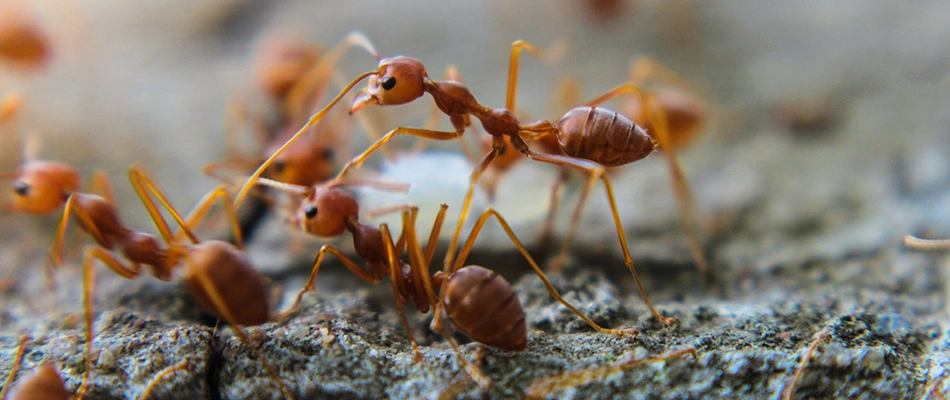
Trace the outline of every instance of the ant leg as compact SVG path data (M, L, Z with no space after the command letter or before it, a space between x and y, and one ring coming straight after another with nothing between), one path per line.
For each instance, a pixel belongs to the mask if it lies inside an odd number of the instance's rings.
M235 333L245 346L249 348L255 357L259 359L263 367L271 378L279 385L281 390L287 398L292 399L294 398L292 391L283 381L277 372L265 359L258 349L252 345L243 327L235 322L236 320L215 285L211 282L211 278L202 271L198 270L195 275L200 285L205 291L215 308L221 315L221 317L231 325Z
M596 106L613 98L625 94L633 94L639 98L643 114L647 116L648 120L655 130L655 138L659 143L659 147L665 151L665 157L669 169L682 223L688 237L688 246L700 272L705 275L710 269L700 242L696 212L695 200L690 189L686 175L675 153L669 133L667 117L653 94L646 94L636 83L628 82L614 88L586 104L590 106Z
M192 366L190 362L187 358L171 366L165 368L154 377L150 381L143 392L141 396L139 396L139 400L147 400L155 388L155 385L167 376L175 372L187 370Z
M284 115L300 115L305 111L307 99L316 98L323 92L328 81L327 77L331 72L334 66L338 64L345 52L354 46L362 48L378 60L380 57L369 39L361 32L354 31L350 33L328 52L296 82L289 91L283 106Z
M84 307L86 331L85 338L86 342L85 361L85 369L81 385L77 394L77 398L82 398L88 389L88 382L92 367L91 352L94 340L93 321L92 313L93 305L93 287L95 278L94 261L99 260L117 274L127 279L133 279L139 275L140 265L133 263L131 268L124 265L111 254L100 248L88 248L85 254L83 266L83 303Z
M57 228L54 238L54 242L51 249L52 265L57 266L62 266L62 250L65 237L65 232L68 225L69 217L71 213L75 213L80 220L87 233L98 243L102 243L106 242L104 236L99 230L90 214L77 203L74 195L70 195L65 204L63 214Z
M417 136L428 139L437 140L454 140L459 138L463 135L464 131L441 131L418 128L398 127L389 132L374 143L366 150L358 156L354 158L343 167L334 180L341 180L351 168L357 167L361 166L369 156L387 142L397 135L403 134Z
M240 159L230 158L226 160L213 162L203 166L202 171L203 174L225 184L231 183L232 181L219 172L220 170L233 169L245 167L249 168L257 165L264 160L263 158L254 160L246 159L248 160Z
M279 314L277 319L284 319L298 309L303 296L307 291L313 291L318 272L326 253L333 255L348 269L360 279L375 285L381 280L382 276L377 276L365 270L354 261L338 249L330 245L323 245L317 255L309 278L306 284L298 293L292 306L287 310Z
M548 163L564 167L574 167L582 170L590 175L585 190L582 194L581 199L576 206L574 215L579 215L579 211L584 205L583 201L591 190L598 179L603 181L607 199L608 199L615 224L618 237L624 255L625 263L632 274L642 298L653 314L658 320L669 326L675 323L675 319L663 317L653 306L646 295L641 282L635 270L629 251L613 192L612 186L603 166L591 161L564 156L536 153L528 150L524 153L532 160ZM578 221L572 221L572 230Z
M553 240L555 233L555 220L557 216L563 185L569 178L569 172L565 169L561 168L556 179L551 187L550 200L547 217L544 221L542 227L539 237L539 241L544 244ZM550 270L558 270L562 264L560 262L550 266Z
M9 122L19 115L23 107L24 100L22 95L19 91L13 90L9 90L0 101L0 124Z
M659 362L683 356L687 354L691 355L694 361L697 357L696 350L691 348L675 351L663 356L634 359L630 353L626 353L623 357L628 359L606 366L576 370L542 378L531 384L525 393L525 399L544 399L550 397L555 391L578 387L596 381L601 381L632 367L648 363Z
M916 250L923 250L927 251L932 250L941 250L950 248L950 239L937 240L922 239L909 235L904 238L905 245L910 248Z
M489 218L494 216L498 221L509 237L512 242L530 265L555 300L563 305L578 316L594 329L602 333L618 335L636 334L638 332L634 329L614 329L604 328L589 318L562 297L557 290L550 282L544 273L537 264L517 237L505 219L495 209L489 208L479 217L475 224L456 260L455 266L452 271L460 269L473 246L481 230Z
M505 108L515 114L515 101L518 77L518 72L520 61L520 54L522 50L527 51L540 58L545 58L545 53L536 47L522 40L517 40L511 44L511 49L508 78L508 84L506 98ZM566 45L562 43L555 43L546 58L557 61L566 50Z
M197 244L201 242L194 234L188 225L177 211L170 203L162 191L157 185L153 178L149 177L143 167L136 165L129 169L128 174L131 185L139 197L166 243L171 243L175 241L176 235L172 235L171 228L159 210L149 193L157 197L158 201L172 216L182 229L185 234L193 244Z
M783 391L782 400L792 400L794 396L798 383L804 372L804 371L814 352L822 341L832 335L823 329L817 333L805 353L800 364L793 375L792 379Z
M231 201L230 195L225 186L219 186L208 193L200 200L189 213L185 219L185 226L191 229L195 229L200 222L206 217L210 209L214 205L215 201L220 200L231 225L232 233L236 243L236 247L243 250L244 246L242 233L240 227L240 223L237 217ZM182 231L175 235L173 240L177 241L181 237Z
M392 289L397 310L409 336L414 355L414 362L418 362L422 360L423 356L420 351L411 327L409 324L404 312L404 306L409 300L404 297L402 293L407 293L407 288L404 287L405 282L402 278L400 270L398 270L401 266L393 246L392 237L387 224L380 224L380 229L387 256L387 261ZM403 231L407 230L404 224Z
M23 357L26 351L26 343L31 339L29 335L25 334L20 337L17 352L13 361L10 372L5 382L2 390L0 390L0 399L6 399L6 395L8 391L12 386L18 372L21 367Z
M369 76L378 74L376 71L369 71L358 76L353 80L328 104L311 117L304 126L299 129L294 135L277 150L262 164L258 168L248 179L242 187L234 201L235 208L241 204L251 188L255 184L262 174L274 161L283 152L302 135L307 132L314 126L327 114L329 110L339 102L343 97L350 90L359 82Z

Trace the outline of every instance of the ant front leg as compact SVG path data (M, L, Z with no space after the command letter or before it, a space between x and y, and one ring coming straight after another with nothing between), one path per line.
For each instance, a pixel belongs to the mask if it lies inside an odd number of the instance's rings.
M340 250L330 245L323 245L317 255L309 279L303 288L298 292L292 305L289 309L279 314L278 319L283 319L296 311L299 307L305 293L314 290L316 280L319 269L322 264L325 254L329 253L338 259L349 270L360 279L375 285L381 280L382 276L377 276L365 270Z
M106 243L103 233L99 230L92 217L78 202L76 199L77 194L72 194L67 200L64 209L63 214L57 228L54 238L54 242L50 252L53 266L62 266L62 250L65 237L65 232L68 225L70 214L76 214L89 235L98 243Z
M404 308L404 304L409 301L402 295L408 291L400 270L402 265L394 248L391 234L387 224L384 223L380 225L380 230L387 257L387 261L394 298L398 313L409 337L414 355L414 362L418 362L422 360L423 356L420 351L415 337L411 327L405 315ZM406 227L402 227L405 234Z
M454 140L462 137L464 130L454 131L441 131L419 128L397 127L386 134L374 143L362 153L347 163L336 176L335 180L341 180L347 173L352 168L361 166L370 155L395 136L400 134L417 136L422 138L436 140Z

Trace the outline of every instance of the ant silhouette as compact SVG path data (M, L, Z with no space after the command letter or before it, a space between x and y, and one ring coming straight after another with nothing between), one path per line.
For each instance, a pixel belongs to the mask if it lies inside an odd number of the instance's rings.
M307 188L260 178L255 182L306 197L298 209L301 228L314 235L335 237L350 232L357 255L367 264L365 268L331 244L322 246L316 257L310 278L297 295L293 304L281 316L289 316L298 309L305 293L313 291L319 269L327 253L341 261L347 269L366 282L377 285L388 273L396 301L397 310L409 334L416 360L422 357L403 308L410 303L423 313L433 312L432 329L446 337L471 377L482 387L488 387L490 380L475 367L467 363L442 320L446 314L456 328L479 343L509 351L523 351L527 345L524 311L510 284L495 272L477 265L462 266L487 220L495 217L509 237L555 299L577 315L598 332L612 334L635 334L637 330L603 328L574 307L560 295L514 233L505 219L496 211L490 208L479 217L467 238L454 264L430 277L428 272L448 206L442 203L424 248L419 240L415 227L418 208L410 204L399 205L376 211L377 215L402 210L402 231L395 242L387 224L381 224L378 228L358 222L359 206L354 196L338 187L347 184L341 181L329 185ZM674 321L660 315L647 300L648 305L656 318L668 325ZM399 259L405 250L408 254L408 264ZM494 318L485 318L486 310L493 310Z
M93 344L92 293L94 278L94 262L98 260L115 273L127 279L133 279L142 274L142 264L151 267L151 274L158 279L168 281L172 279L174 271L181 267L182 282L203 308L232 325L235 333L257 356L270 376L289 399L293 397L290 390L273 369L250 343L242 327L262 324L272 320L264 278L256 271L243 251L243 242L228 192L222 185L206 194L185 219L176 211L154 181L141 166L133 166L128 173L131 185L143 203L167 247L163 247L154 236L125 227L119 219L115 204L97 195L77 192L70 195L57 230L51 253L55 265L61 265L64 235L71 215L76 215L80 228L96 241L96 246L86 248L83 265L85 322L86 326L86 367L79 393L80 398L87 390L91 364L91 348ZM207 215L216 201L221 202L231 223L237 245L215 240L200 241L191 230ZM183 231L175 235L157 206L156 201L173 217ZM128 264L121 262L111 251L118 251L128 260ZM180 244L182 234L190 241L190 245Z

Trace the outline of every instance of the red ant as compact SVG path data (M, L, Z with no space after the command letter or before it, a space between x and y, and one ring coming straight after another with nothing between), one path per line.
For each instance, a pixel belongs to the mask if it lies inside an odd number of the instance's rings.
M484 387L488 385L488 378L466 362L442 320L443 309L455 327L479 343L510 351L523 351L527 342L524 312L517 297L506 280L491 270L476 265L462 266L488 218L495 217L518 249L555 299L576 314L597 331L610 334L635 334L635 330L610 329L601 327L562 298L516 236L505 219L496 210L488 209L479 217L453 265L429 277L428 272L448 206L442 203L424 248L419 240L415 227L418 208L413 205L396 206L387 211L402 210L402 232L395 242L386 223L377 228L358 222L359 206L354 196L338 187L346 183L307 188L284 184L261 178L257 183L306 196L298 211L302 228L309 233L321 236L338 236L350 231L356 252L368 267L363 267L332 245L324 245L317 254L309 280L298 294L293 304L283 315L289 315L298 308L305 293L313 290L319 269L326 254L333 255L360 279L373 284L379 283L385 275L389 275L400 316L408 332L417 361L422 357L402 307L411 303L422 313L434 310L432 328L446 337L474 380ZM668 324L673 320L662 316L647 302L656 319ZM408 250L409 264L399 260L404 250ZM494 318L485 318L486 310L493 310Z
M17 381L16 385L13 385L25 354L27 342L31 340L28 335L24 335L20 338L17 352L9 375L0 394L0 399L6 400L8 391L12 389L10 400L67 400L71 398L64 381L54 364L50 362L45 362L31 373ZM139 399L144 400L149 398L157 383L167 376L177 371L189 369L190 364L187 358L180 362L166 368L150 380ZM75 399L81 399L83 395L77 395Z
M151 274L159 280L170 281L181 260L185 263L181 272L183 284L203 308L232 325L237 336L256 353L241 325L259 325L271 320L264 279L253 267L244 252L241 235L228 193L222 186L210 192L195 206L187 218L182 218L154 182L141 167L132 167L128 173L130 181L160 233L167 247L163 247L154 236L127 228L120 222L115 204L97 195L75 192L69 196L51 251L54 262L60 265L64 234L71 214L78 218L80 228L95 240L97 246L86 249L84 257L84 300L86 331L86 369L79 392L80 398L86 392L91 369L92 325L92 287L94 279L94 263L97 259L118 275L131 280L142 274L142 264L151 267ZM215 202L221 200L234 231L237 247L226 242L212 240L201 242L191 230L208 212ZM178 235L173 233L152 196L170 213L182 230ZM278 383L287 397L293 397L289 389L282 381L272 367L257 354L271 378ZM126 265L111 252L118 251L129 261ZM186 245L179 243L182 232L192 244Z
M644 130L622 115L596 106L623 93L633 93L641 99L643 106L660 136L668 136L667 121L659 111L655 94L644 93L636 83L623 84L583 106L572 109L555 123L543 120L522 126L513 113L519 59L522 50L537 51L532 45L519 40L513 43L510 63L506 108L494 109L480 105L466 86L456 81L435 81L429 78L421 61L405 56L381 59L377 70L363 73L350 82L329 104L312 116L300 130L255 171L239 192L234 205L239 205L258 178L288 146L319 121L361 80L368 78L368 86L362 90L353 103L351 113L371 104L390 105L409 103L427 93L433 96L436 106L448 116L454 128L453 132L401 127L392 130L358 156L345 165L335 179L340 179L353 167L359 166L377 149L396 135L405 134L436 140L454 140L462 136L472 116L480 120L485 131L492 136L492 148L475 168L471 176L469 186L444 264L447 270L452 262L456 245L469 210L474 189L480 176L501 151L507 149L506 137L512 147L530 159L560 166L581 169L590 176L575 210L574 218L578 218L588 195L599 178L603 181L626 264L634 277L645 301L646 297L633 266L609 178L605 175L607 167L620 166L646 157L655 149L654 141ZM557 137L564 155L538 153L531 150L522 135L530 139L551 135ZM683 180L683 174L674 174L674 179ZM705 260L699 260L700 269L705 265Z
M49 60L51 52L50 42L45 32L43 32L35 18L27 8L28 3L20 1L5 1L0 3L0 59L28 69L37 69L46 65Z

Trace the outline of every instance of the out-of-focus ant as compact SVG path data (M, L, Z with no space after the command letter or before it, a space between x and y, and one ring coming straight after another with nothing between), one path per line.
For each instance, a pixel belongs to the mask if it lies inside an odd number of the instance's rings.
M52 53L49 39L32 13L28 8L29 2L17 0L0 1L0 59L25 69L39 69L47 64Z
M64 236L70 216L76 217L82 230L95 240L96 246L86 249L84 257L84 300L86 331L86 368L79 394L86 393L91 366L91 348L93 344L92 293L94 278L94 261L100 261L116 274L132 280L142 274L142 264L151 267L151 274L158 279L166 281L173 279L175 270L181 268L180 274L183 284L205 310L231 324L237 336L258 356L271 378L276 382L287 397L293 397L290 390L273 369L250 343L241 326L259 325L272 320L265 280L254 268L242 250L243 244L229 195L223 186L208 193L185 219L176 211L154 181L140 166L129 169L129 179L159 231L165 247L154 236L125 227L119 219L115 203L96 195L76 192L69 196L51 251L54 262L60 265ZM231 223L238 246L217 240L200 241L191 229L204 218L217 201L221 201ZM175 235L157 206L156 201L171 214L183 231ZM118 250L128 262L123 264L113 253ZM190 241L190 245L180 243L182 234Z
M230 183L219 171L239 167L244 175L258 165L296 133L299 126L305 122L312 108L322 96L334 73L334 68L349 49L357 47L375 55L376 51L362 33L351 33L327 53L321 54L316 46L296 36L285 34L271 36L264 41L255 64L256 85L280 106L275 124L268 124L263 117L251 113L243 102L232 100L226 130L226 141L229 159L207 165L204 169L205 174ZM263 175L269 179L296 185L309 186L329 180L337 172L339 156L346 154L348 124L345 113L340 113L326 124L320 125L301 137L294 145L286 148ZM258 141L260 156L240 155L234 144L241 142L235 135L240 125L250 127ZM265 201L257 201L249 218L242 221L242 231L249 237L269 207ZM373 140L377 139L376 130L367 115L357 119ZM293 211L297 204L288 204L286 208Z
M404 305L411 304L424 313L434 310L432 328L446 337L474 380L485 388L489 381L477 368L467 363L443 322L443 312L448 315L454 326L477 342L505 350L520 351L525 349L527 341L524 312L516 295L508 283L498 274L481 266L463 265L485 223L494 216L555 299L576 314L597 331L612 334L635 334L633 329L610 329L601 327L562 298L498 212L488 209L476 222L453 265L429 277L429 269L448 205L442 204L424 247L420 241L415 228L418 208L412 205L395 206L385 211L402 211L402 232L395 242L386 223L377 228L359 222L359 205L353 196L336 185L306 188L260 179L258 183L305 196L298 211L301 225L304 230L315 235L336 237L346 232L351 233L357 255L367 264L365 268L332 245L324 245L317 254L309 280L298 294L293 304L283 315L288 315L298 308L305 293L314 290L317 275L325 255L333 255L360 279L376 285L388 274L392 285L398 311L407 330L417 359L422 357L403 310ZM670 324L672 320L662 316L646 301L657 320ZM404 251L408 252L408 264L400 259Z

